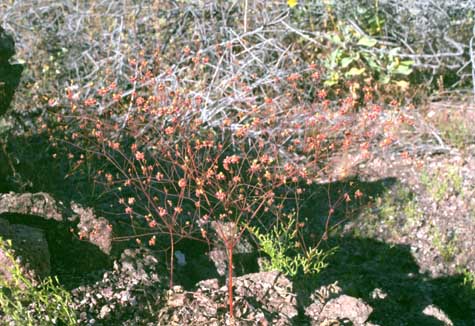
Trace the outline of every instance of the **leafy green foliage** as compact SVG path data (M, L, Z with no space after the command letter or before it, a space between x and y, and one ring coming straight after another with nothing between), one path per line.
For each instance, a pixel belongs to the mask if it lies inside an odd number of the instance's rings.
M275 225L269 233L261 233L258 228L254 227L247 228L256 237L263 252L269 256L270 261L264 261L264 266L265 270L270 271L276 270L293 277L297 276L300 270L304 274L317 274L329 265L326 260L330 255L334 253L335 248L328 251L320 250L316 247L309 247L303 252L296 253L296 248L300 247L300 243L298 237L298 230L295 226L295 219L292 215L286 223L281 222Z
M463 285L467 285L468 286L473 290L475 290L475 273L474 273L467 269L465 269L462 271L463 277Z
M445 262L449 262L453 260L453 259L457 253L457 241L456 237L449 238L441 233L438 227L434 226L432 227L433 231L432 244L436 247Z
M11 252L11 241L4 242L0 237L0 247L12 264L10 272L12 276L12 281L8 282L4 279L0 278L0 317L3 315L14 323L9 325L34 326L59 325L65 325L72 326L77 324L74 310L70 306L71 300L70 295L59 283L57 278L47 278L40 284L36 286L26 277L22 273L21 268Z
M401 60L398 55L399 48L392 49L387 53L381 50L378 42L375 38L362 34L346 23L340 22L336 27L335 31L328 33L332 49L324 64L328 71L327 79L325 85L331 87L340 84L345 80L360 78L364 79L371 78L382 84L393 84L403 88L409 85L406 83L401 83L400 77L412 74L412 66L414 62L410 60Z

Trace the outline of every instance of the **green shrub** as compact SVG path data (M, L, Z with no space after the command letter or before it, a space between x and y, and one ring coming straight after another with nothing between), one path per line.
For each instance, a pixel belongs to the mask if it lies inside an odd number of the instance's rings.
M257 238L261 250L270 257L270 261L264 260L264 269L267 271L278 271L293 277L297 276L300 271L304 274L317 274L329 265L326 260L330 255L334 253L335 248L328 251L320 250L316 247L309 247L298 252L295 250L301 246L298 235L298 228L295 227L295 215L290 215L287 221L280 221L274 226L270 232L262 233L257 227L249 227L248 230Z

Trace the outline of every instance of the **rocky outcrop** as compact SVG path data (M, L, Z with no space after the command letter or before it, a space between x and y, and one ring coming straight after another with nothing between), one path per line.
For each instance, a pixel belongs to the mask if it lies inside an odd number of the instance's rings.
M312 325L340 325L340 321L345 325L349 322L353 325L358 326L368 325L370 324L365 324L373 310L373 308L361 300L347 295L341 294L342 290L337 284L337 282L326 286L323 286L316 290L311 296L313 303L308 306L305 310L305 314L311 321Z
M15 51L13 38L9 35L6 32L1 26L0 28L0 116L3 115L8 108L13 97L14 92L18 85L23 68L21 65L11 65L8 60L14 55Z
M3 243L0 247L0 277L8 282L12 282L12 273L14 270L14 262L11 257L14 257L22 270L22 275L26 277L34 283L41 278L49 276L51 271L50 260L50 254L48 248L48 244L46 240L45 233L40 229L23 225L10 224L6 219L0 219L0 236L4 239L10 239L15 249L13 250Z
M356 326L360 325L364 325L373 310L373 308L360 299L356 298L346 295L342 295L337 298L330 300L323 308L321 312L318 317L319 325L323 324L323 323L335 320L342 321L349 321Z
M292 292L293 288L292 282L278 272L265 272L245 275L234 279L234 311L237 325L292 325L292 319L298 315L296 296ZM185 291L179 286L174 287L169 293L164 307L159 314L159 325L226 325L230 323L227 302L227 285L221 286L216 278L197 283L197 290L193 292Z
M106 254L110 254L111 249L112 245L112 227L106 219L102 217L96 217L96 216L91 208L84 208L80 205L73 202L71 206L72 211L79 217L79 222L77 226L79 230L80 237L90 241L93 244L97 246Z
M78 224L79 234L84 240L88 240L106 254L110 254L112 239L112 228L105 218L95 216L92 209L82 207L75 203L70 204L72 212L59 202L46 193L26 193L18 194L12 192L5 194L0 194L0 217L4 214L5 218L0 218L0 237L4 240L11 240L12 246L10 256L4 248L0 246L0 276L11 281L13 263L9 257L13 255L22 269L22 274L32 281L36 281L50 275L51 269L50 251L54 246L49 248L45 232L54 232L49 228L58 223L58 228L62 233L57 233L59 237L70 237L67 224L72 221L79 220ZM58 236L53 239L58 240Z
M148 249L139 249L133 250L127 249L122 254L120 259L115 262L112 270L104 273L101 280L92 285L82 285L72 291L73 306L78 315L78 320L81 325L93 325L97 326L120 325L128 326L143 325L156 325L155 307L164 292L163 284L168 284L166 277L167 273L163 270L159 270L160 263Z
M92 209L83 207L76 203L71 203L71 207L72 213L68 211L64 204L55 200L51 195L42 192L36 193L23 193L19 194L12 192L0 195L0 214L8 213L20 214L40 218L44 220L53 220L58 222L62 222L79 220L78 224L79 234L82 239L87 240L100 248L103 253L110 254L112 242L112 227L105 218L96 216ZM24 223L19 220L18 223Z
M18 194L12 192L0 195L0 214L7 213L11 213L28 215L40 217L46 220L55 220L60 222L63 221L63 214L57 202L48 194L40 192L41 193L26 193Z
M453 326L454 324L445 313L445 312L436 306L432 304L424 308L423 313L425 315L433 317L441 322L445 326Z

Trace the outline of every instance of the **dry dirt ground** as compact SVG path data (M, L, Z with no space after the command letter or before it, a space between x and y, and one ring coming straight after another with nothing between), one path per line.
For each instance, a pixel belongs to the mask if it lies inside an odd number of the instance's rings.
M401 153L388 153L367 163L358 171L359 179L367 188L367 200L344 224L343 229L348 241L339 248L346 250L337 263L325 272L339 274L329 279L340 279L340 283L347 281L346 289L352 294L367 300L375 309L370 319L382 325L419 325L433 324L420 313L427 304L436 304L446 313L455 325L473 325L475 321L475 239L475 134L472 129L475 122L475 107L468 102L443 101L433 103L417 112L414 133L401 139ZM368 294L372 286L388 293L388 298L377 302ZM347 258L346 273L344 263L343 255ZM368 246L374 238L375 242Z

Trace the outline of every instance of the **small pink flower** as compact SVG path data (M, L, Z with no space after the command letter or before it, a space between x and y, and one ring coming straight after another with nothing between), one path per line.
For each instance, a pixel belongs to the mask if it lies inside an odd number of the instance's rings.
M130 207L126 207L125 209L125 213L128 214L132 214L133 213L133 209Z
M103 96L107 94L109 90L106 88L101 88L98 90L98 94L101 96Z
M135 154L135 158L140 161L140 160L144 160L145 158L144 153L139 151L138 150Z
M96 104L98 102L95 99L91 98L87 99L84 102L85 105L87 106L91 106Z
M122 96L122 94L120 93L114 93L112 97L113 99L113 101L117 102L121 100Z
M163 179L164 175L162 173L158 172L157 173L155 177L158 182L159 182Z
M251 165L250 169L249 167L249 172L251 173L255 173L259 171L260 170L260 166L261 165L257 164L258 163L254 161Z
M165 131L166 134L169 135L173 134L175 130L173 127L170 126L166 128Z
M186 181L183 177L182 179L180 179L178 184L180 188L185 188L186 186Z
M343 197L346 202L350 202L351 200L351 199L348 193L345 193L343 196Z
M197 188L195 191L196 198L197 197L199 197L204 194L204 192L203 188Z
M219 191L215 193L216 198L221 201L224 201L226 197L226 194L220 189Z
M161 207L159 207L159 216L162 217L166 216L167 214L167 210L165 208Z
M115 150L119 149L120 145L118 142L109 142L109 147L110 147Z
M53 99L49 99L48 101L48 105L52 107L53 107L57 106L58 102L57 100L52 98Z

